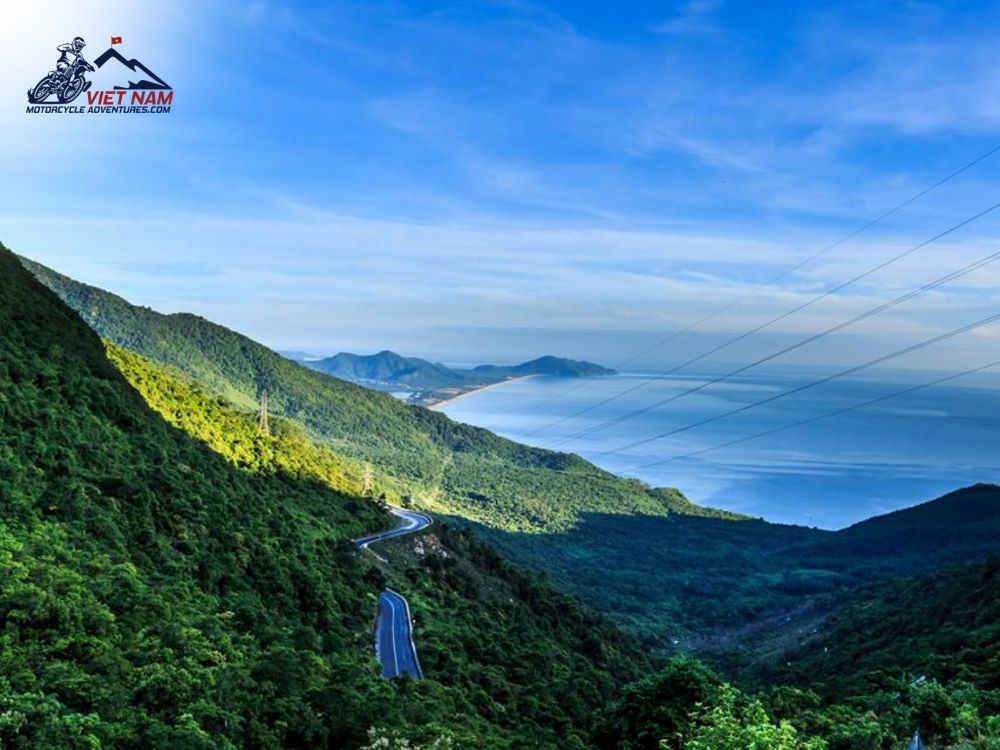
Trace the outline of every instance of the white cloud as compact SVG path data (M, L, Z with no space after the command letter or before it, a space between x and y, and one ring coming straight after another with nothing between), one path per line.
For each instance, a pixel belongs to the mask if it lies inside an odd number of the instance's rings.
M821 19L807 22L795 63L760 76L747 49L714 33L725 20L720 2L688 2L640 45L590 36L550 13L515 4L489 23L455 10L424 15L394 5L385 18L362 4L309 13L270 2L228 3L208 20L211 33L232 29L223 46L193 44L208 10L185 3L149 8L103 0L86 5L13 6L4 9L5 101L0 119L8 144L0 159L19 187L7 212L3 239L18 250L149 304L218 314L235 326L271 332L297 325L331 337L358 308L371 314L349 324L382 335L461 322L471 324L659 331L696 320L925 186L969 156L947 150L950 140L919 142L929 158L879 159L864 151L866 139L892 132L891 147L917 148L898 133L991 132L998 126L992 89L1000 77L988 43L971 32L928 43L853 33ZM54 60L54 45L79 33L95 41L112 32L203 88L236 82L240 97L204 99L218 109L171 117L170 130L151 140L146 123L26 117L23 92ZM735 330L795 305L962 217L994 187L983 168L768 289L704 328L709 335ZM942 274L990 250L995 224L983 222L776 326L782 336L816 330ZM874 320L860 332L873 337L915 336L999 302L997 268L990 268ZM147 165L164 173L162 202L127 193L110 193L85 214L49 199L48 170L58 177L67 165L87 164L86 184L117 168L133 143L147 143ZM320 82L333 101L311 101L303 119L296 81L335 54L338 62ZM267 90L257 92L237 53L262 44L269 58ZM230 116L244 92L266 98L267 106ZM697 34L698 54L687 55L684 34ZM45 41L23 29L45 28Z
M240 219L202 214L180 214L118 221L67 216L61 220L0 217L14 248L77 277L166 311L192 310L274 341L278 329L310 320L313 349L358 325L357 310L365 310L363 327L372 337L380 330L425 330L458 322L470 326L535 326L541 321L554 329L667 332L687 325L756 289L761 281L800 257L800 244L678 232L518 225L482 219L437 224L367 219L328 213L297 203L298 211L280 218ZM951 288L943 288L844 331L848 336L888 342L915 341L983 315L1000 304L996 272ZM893 283L861 284L768 328L768 336L804 336L839 323L933 278L937 268L953 269L957 259L980 251L953 244L931 249ZM790 278L782 287L764 288L736 308L700 327L703 336L739 332L812 299L818 292L843 279L850 262L869 264L872 256L857 253L827 270ZM170 258L176 270L151 275L140 260L121 262L121 250L140 246L146 259ZM44 249L31 243L39 221L62 238ZM802 350L807 360L831 356L825 345ZM745 277L749 262L756 278ZM748 351L760 351L757 337Z
M683 6L677 16L654 26L652 30L656 33L670 35L685 35L710 33L718 30L712 16L718 11L722 4L721 0L688 0Z

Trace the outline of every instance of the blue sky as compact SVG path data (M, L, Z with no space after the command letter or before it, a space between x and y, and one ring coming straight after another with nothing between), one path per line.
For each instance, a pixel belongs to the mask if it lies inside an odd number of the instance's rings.
M1000 7L987 2L763 3L692 0L658 3L174 2L146 8L103 0L83 4L58 1L0 9L3 59L0 239L24 255L158 309L195 311L279 348L326 352L388 348L450 360L513 360L548 352L613 362L744 293L1000 142L1000 64L995 37ZM640 364L657 367L765 319L1000 200L1000 155ZM175 88L174 112L148 117L25 115L24 91L53 65L56 45L79 34L87 38L92 59L114 34L125 37L121 51L142 60ZM790 358L788 362L829 365L883 352L1000 311L1000 263ZM870 307L997 249L999 211L734 350L726 357L737 360ZM896 365L943 368L982 364L996 349L1000 328L982 330Z

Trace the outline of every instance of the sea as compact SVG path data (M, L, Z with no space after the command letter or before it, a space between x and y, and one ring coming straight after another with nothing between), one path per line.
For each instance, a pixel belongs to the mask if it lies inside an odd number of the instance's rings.
M961 487L980 482L1000 482L1000 381L975 376L892 396L941 377L941 373L891 371L864 379L844 379L780 396L817 379L817 373L793 372L734 378L688 394L711 378L713 373L659 378L650 373L634 372L594 378L532 377L475 392L437 407L453 419L482 427L522 443L576 453L609 471L660 486L678 487L692 502L764 518L768 521L833 529L932 499ZM725 414L776 396L780 397L729 416Z

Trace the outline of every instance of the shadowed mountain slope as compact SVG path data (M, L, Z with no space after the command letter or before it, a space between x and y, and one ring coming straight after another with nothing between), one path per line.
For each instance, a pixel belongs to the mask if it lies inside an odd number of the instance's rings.
M838 533L740 520L738 516L693 505L674 489L655 489L601 470L576 456L527 447L478 429L305 368L232 331L191 315L161 315L27 261L26 265L102 334L121 346L174 367L248 411L254 408L258 392L267 387L274 412L300 425L355 467L373 466L377 491L471 525L516 561L549 573L563 585L659 647L705 648L728 642L729 635L715 636L718 629L747 627L829 592L951 562L975 560L998 548L999 530L993 500L996 488L972 488L940 501L869 521Z
M514 568L486 548L449 529L437 530L443 550L404 570L376 568L348 539L391 523L375 503L355 495L358 479L350 462L308 439L299 427L277 418L273 435L259 435L254 419L172 369L111 345L108 355L94 332L0 248L0 587L0 746L20 750L39 748L357 748L366 743L369 727L386 727L416 741L452 736L459 747L586 747L597 713L618 687L648 669L647 657L605 620ZM388 578L394 587L419 590L417 639L427 639L426 680L418 683L383 681L372 651L371 630L377 595ZM506 644L487 653L482 644Z

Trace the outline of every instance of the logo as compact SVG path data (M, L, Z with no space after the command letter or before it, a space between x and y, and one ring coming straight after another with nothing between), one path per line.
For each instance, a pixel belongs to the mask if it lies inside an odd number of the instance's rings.
M25 113L98 114L168 114L173 104L173 89L160 77L138 59L127 59L114 48L123 42L120 36L111 36L111 46L91 63L82 55L86 41L80 36L55 48L59 55L54 68L27 92L28 106ZM102 81L103 89L91 91L94 81L88 79L88 73ZM84 93L86 103L80 98Z

